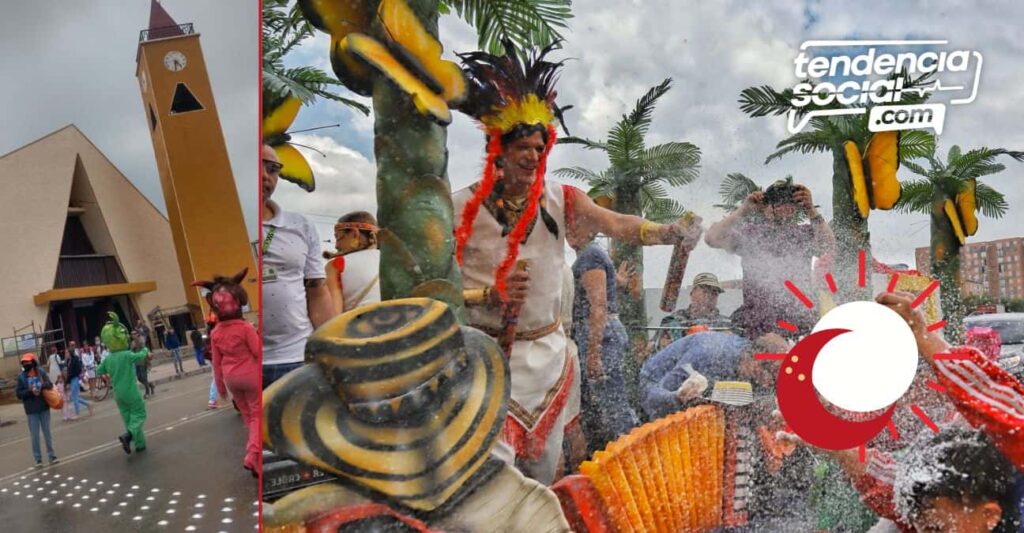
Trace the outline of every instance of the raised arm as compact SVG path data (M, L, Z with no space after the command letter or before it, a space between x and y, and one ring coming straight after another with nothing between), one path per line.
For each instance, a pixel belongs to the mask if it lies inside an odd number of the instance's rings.
M572 189L575 214L572 231L585 240L600 232L615 240L626 243L638 245L673 244L681 240L692 249L700 239L700 217L683 217L671 224L657 224L636 216L623 214L600 207L584 193L577 189Z
M710 227L705 237L706 244L713 248L723 249L731 252L735 250L736 245L734 241L734 229L745 217L763 207L763 192L758 191L748 195L738 209Z

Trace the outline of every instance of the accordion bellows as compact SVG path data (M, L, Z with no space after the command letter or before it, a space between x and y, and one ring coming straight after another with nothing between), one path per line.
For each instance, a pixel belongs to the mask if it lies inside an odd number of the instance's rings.
M643 425L608 445L604 451L596 452L592 459L581 464L580 472L589 482L576 480L577 487L554 488L565 506L568 500L575 499L576 514L600 513L604 516L577 516L577 522L590 531L651 532L709 531L723 524L723 471L725 467L725 418L722 410L713 406L698 406ZM596 509L580 501L580 492L585 492L599 501ZM589 486L583 491L579 490L580 481Z

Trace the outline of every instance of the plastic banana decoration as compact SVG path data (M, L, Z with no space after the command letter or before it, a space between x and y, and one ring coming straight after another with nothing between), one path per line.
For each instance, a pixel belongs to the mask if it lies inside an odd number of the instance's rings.
M312 192L315 188L315 180L311 167L303 155L293 146L289 144L290 136L286 132L294 120L301 106L301 101L294 97L289 97L268 101L265 94L264 102L262 132L264 142L273 147L282 164L281 178L296 184L308 192Z
M349 89L362 96L371 96L373 75L370 68L345 49L340 48L340 42L353 32L369 33L374 13L367 0L299 0L298 4L305 18L316 28L331 35L330 57L333 69L338 79Z
M901 186L896 176L896 172L899 167L899 132L880 132L873 134L862 159L857 143L851 140L844 143L843 148L850 176L853 194L858 213L862 219L868 218L871 209L889 210L898 202L902 191Z
M373 74L383 75L411 98L416 110L444 125L451 122L450 107L459 104L466 96L468 86L458 64L441 59L442 46L423 26L404 0L381 0L375 15L382 28L382 38L371 36L370 25L372 18L365 10L369 2L345 0L299 0L302 11L315 27L332 34L331 58L335 73L350 89L360 94L369 95L372 88ZM351 17L343 22L338 22L337 17Z
M971 236L975 234L978 228L976 198L976 189L977 185L975 179L965 180L963 190L956 195L955 200L945 199L943 206L943 211L950 222L959 244L963 245L967 236Z

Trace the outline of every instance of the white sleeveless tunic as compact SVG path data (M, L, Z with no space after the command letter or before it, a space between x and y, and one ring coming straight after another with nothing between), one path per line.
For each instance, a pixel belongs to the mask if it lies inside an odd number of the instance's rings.
M511 382L510 420L522 428L527 442L510 442L519 454L525 446L536 451L553 429L561 432L564 421L560 417L573 381L566 336L562 328L558 327L548 334L535 340L515 340L510 360ZM530 283L527 298L518 318L517 333L548 327L560 320L563 273L565 262L565 202L561 184L547 182L545 186L546 209L558 226L558 237L552 235L540 218L539 209L535 224L525 243L519 246L518 260L529 260ZM464 249L462 271L464 287L468 289L495 286L495 271L507 252L507 237L501 237L502 227L485 207L481 206L472 228L472 234ZM469 325L494 330L502 330L501 309L488 306L467 306L466 312ZM463 208L473 192L469 187L453 193L455 228L460 225Z

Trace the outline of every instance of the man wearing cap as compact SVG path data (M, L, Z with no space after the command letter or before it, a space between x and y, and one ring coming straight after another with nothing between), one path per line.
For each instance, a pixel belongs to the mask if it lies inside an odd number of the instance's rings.
M686 332L681 328L687 328L697 325L704 325L714 328L724 328L730 325L729 319L721 314L718 308L718 297L723 291L718 279L713 273L702 272L695 276L690 293L690 302L688 307L679 309L662 319L661 326L665 328L680 328L674 329L662 330L658 337L658 346L659 350L684 336Z
M264 143L262 148L263 238L261 246L263 260L262 291L264 306L263 337L263 373L262 382L264 388L288 372L302 365L306 338L320 325L333 316L331 297L326 284L318 234L314 226L303 215L283 211L278 204L271 200L283 167L274 149Z

